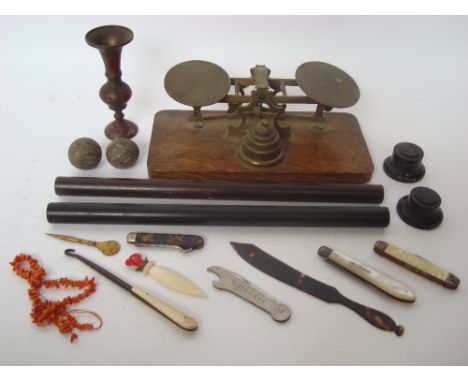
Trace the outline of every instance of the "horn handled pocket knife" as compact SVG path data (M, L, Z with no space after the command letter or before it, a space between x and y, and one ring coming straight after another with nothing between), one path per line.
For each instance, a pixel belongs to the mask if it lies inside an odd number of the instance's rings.
M197 249L200 249L204 247L204 239L200 236L196 235L182 234L147 233L136 232L132 232L127 235L127 243L143 247L173 247L178 248L182 251L187 253Z

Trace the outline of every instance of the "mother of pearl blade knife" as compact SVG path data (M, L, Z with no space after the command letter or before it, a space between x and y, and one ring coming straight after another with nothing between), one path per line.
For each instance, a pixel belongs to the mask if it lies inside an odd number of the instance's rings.
M399 300L406 302L413 302L416 300L416 296L412 290L407 286L387 275L378 271L355 259L341 252L337 251L325 246L321 246L318 251L318 254L328 261L349 272L355 275L391 296Z

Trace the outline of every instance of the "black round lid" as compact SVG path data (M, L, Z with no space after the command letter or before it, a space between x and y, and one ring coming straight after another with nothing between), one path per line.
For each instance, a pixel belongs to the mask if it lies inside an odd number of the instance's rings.
M415 144L408 142L399 142L394 148L393 154L399 159L410 162L417 162L421 161L424 155L424 152L421 147Z
M394 146L393 154L385 159L383 166L385 173L390 177L401 182L410 183L418 181L425 175L425 167L421 162L424 155L422 148L415 144L408 142L401 142Z
M433 229L440 225L443 219L443 213L440 208L441 202L441 198L437 192L427 187L415 187L410 193L399 200L397 207L397 211L400 217L408 224L414 227L422 229Z

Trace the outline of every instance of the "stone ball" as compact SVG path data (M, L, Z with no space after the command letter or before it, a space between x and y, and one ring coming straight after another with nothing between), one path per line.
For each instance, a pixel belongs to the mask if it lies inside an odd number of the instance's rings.
M133 166L136 162L139 156L139 150L137 145L130 139L117 137L109 144L106 151L106 155L107 159L111 165L117 168L124 169Z
M98 143L92 139L88 138L79 138L71 143L68 150L68 157L71 164L77 168L86 170L95 168L99 163L101 159L102 155L102 151Z

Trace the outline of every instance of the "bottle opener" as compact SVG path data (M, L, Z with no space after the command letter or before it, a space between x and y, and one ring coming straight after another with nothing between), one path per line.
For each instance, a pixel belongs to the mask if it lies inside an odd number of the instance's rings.
M206 269L217 275L219 279L212 282L212 283L215 288L228 291L238 296L269 313L274 320L280 322L284 322L289 319L291 312L288 306L278 302L245 279L239 275L219 266L212 266Z

